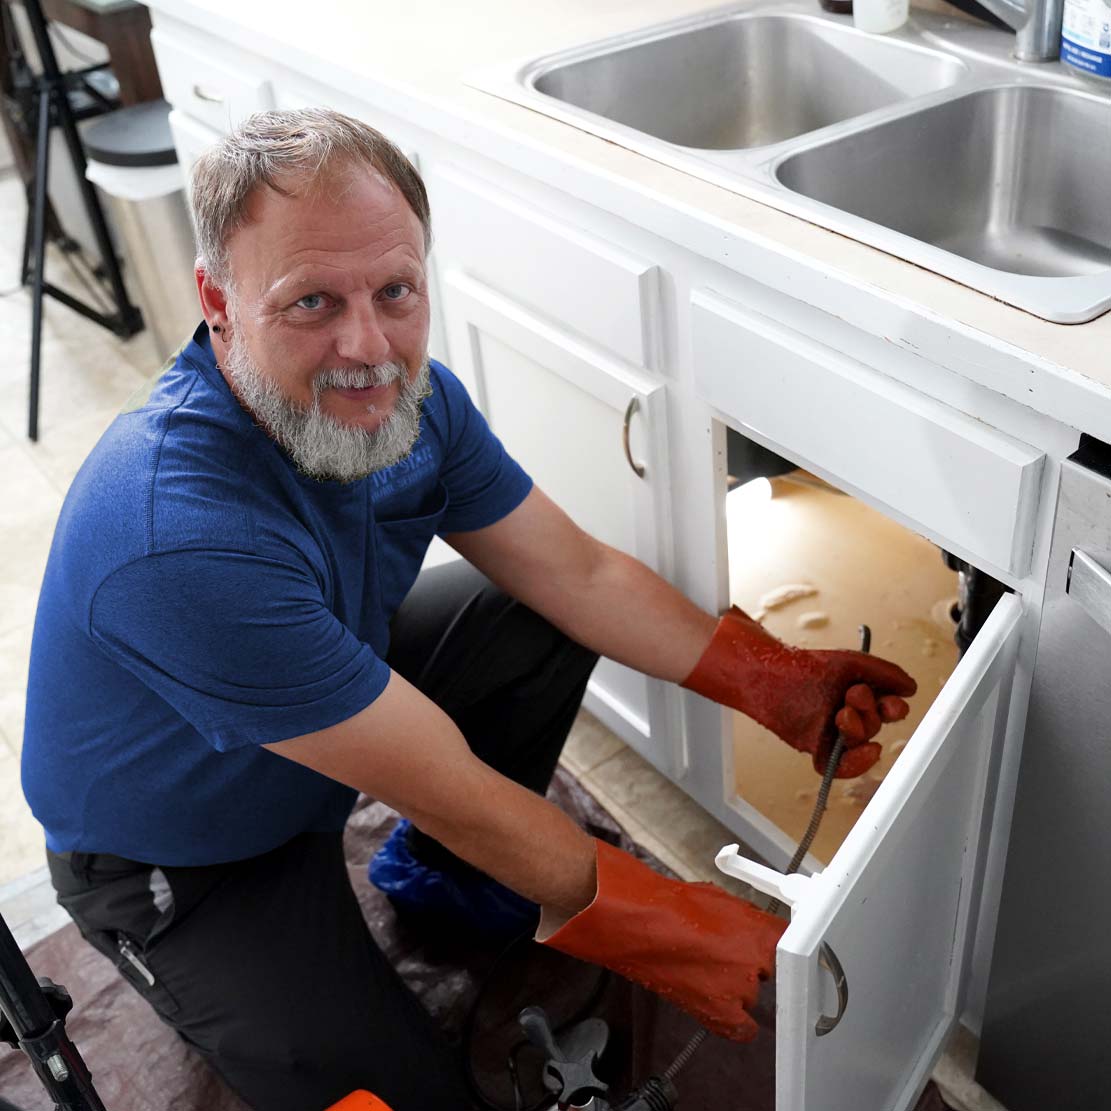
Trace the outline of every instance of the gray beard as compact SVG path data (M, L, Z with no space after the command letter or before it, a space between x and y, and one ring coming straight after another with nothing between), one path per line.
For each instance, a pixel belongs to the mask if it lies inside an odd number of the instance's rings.
M419 435L422 401L431 395L429 362L426 356L417 377L410 381L407 369L396 362L353 369L338 368L319 371L313 378L313 400L308 406L291 401L253 362L237 336L229 346L225 366L239 401L271 437L288 453L298 471L314 479L351 483L397 463L409 454ZM391 415L374 431L344 424L321 410L320 399L327 388L362 388L385 385L397 380L403 384Z

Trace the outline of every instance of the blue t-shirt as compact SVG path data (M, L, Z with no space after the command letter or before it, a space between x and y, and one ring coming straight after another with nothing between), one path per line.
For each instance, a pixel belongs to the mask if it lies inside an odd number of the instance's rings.
M53 851L105 852L145 862L181 866L222 862L258 855L302 832L342 830L356 792L259 746L336 725L368 706L387 686L388 623L412 585L434 534L481 529L522 503L532 482L504 450L454 375L434 361L419 439L407 458L356 483L322 482L303 476L235 399L215 362L203 323L143 404L115 419L75 477L58 521L41 591L33 638L22 765L24 791Z

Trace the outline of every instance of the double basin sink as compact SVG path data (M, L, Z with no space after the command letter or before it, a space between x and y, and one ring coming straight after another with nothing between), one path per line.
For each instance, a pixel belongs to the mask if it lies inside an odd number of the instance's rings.
M1057 63L1038 65L1011 61L1012 34L924 13L896 35L872 36L853 29L850 19L819 14L815 2L727 8L486 72L471 83L702 178L805 218L1054 322L1089 321L1111 307L1111 95L1094 90Z

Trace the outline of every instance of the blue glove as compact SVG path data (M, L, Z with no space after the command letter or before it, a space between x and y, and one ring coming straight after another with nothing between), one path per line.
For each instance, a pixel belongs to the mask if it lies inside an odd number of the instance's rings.
M509 940L524 933L533 934L539 922L539 907L478 870L468 866L450 871L431 868L414 857L409 841L410 821L401 819L382 848L372 857L368 869L369 882L389 897L396 909L405 913L436 918L438 925L443 926L445 918L459 931L494 940Z

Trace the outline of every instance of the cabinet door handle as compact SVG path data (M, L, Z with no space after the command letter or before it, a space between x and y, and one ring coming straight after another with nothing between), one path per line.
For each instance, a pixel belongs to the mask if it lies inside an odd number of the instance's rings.
M222 94L210 92L204 89L198 84L193 84L193 90L194 96L198 99L209 103L222 104L225 98Z
M819 951L819 965L828 970L834 979L838 1006L836 1015L832 1016L820 1015L815 1025L815 1034L819 1037L829 1034L841 1021L848 1004L848 984L842 965L832 949L826 942L822 942Z
M1105 631L1111 632L1111 573L1098 561L1082 549L1076 548L1072 553L1066 591Z
M623 434L622 439L625 456L630 467L638 477L643 478L646 472L644 465L633 461L630 445L630 424L633 416L639 409L639 399L635 394L630 400L625 411L623 425Z

